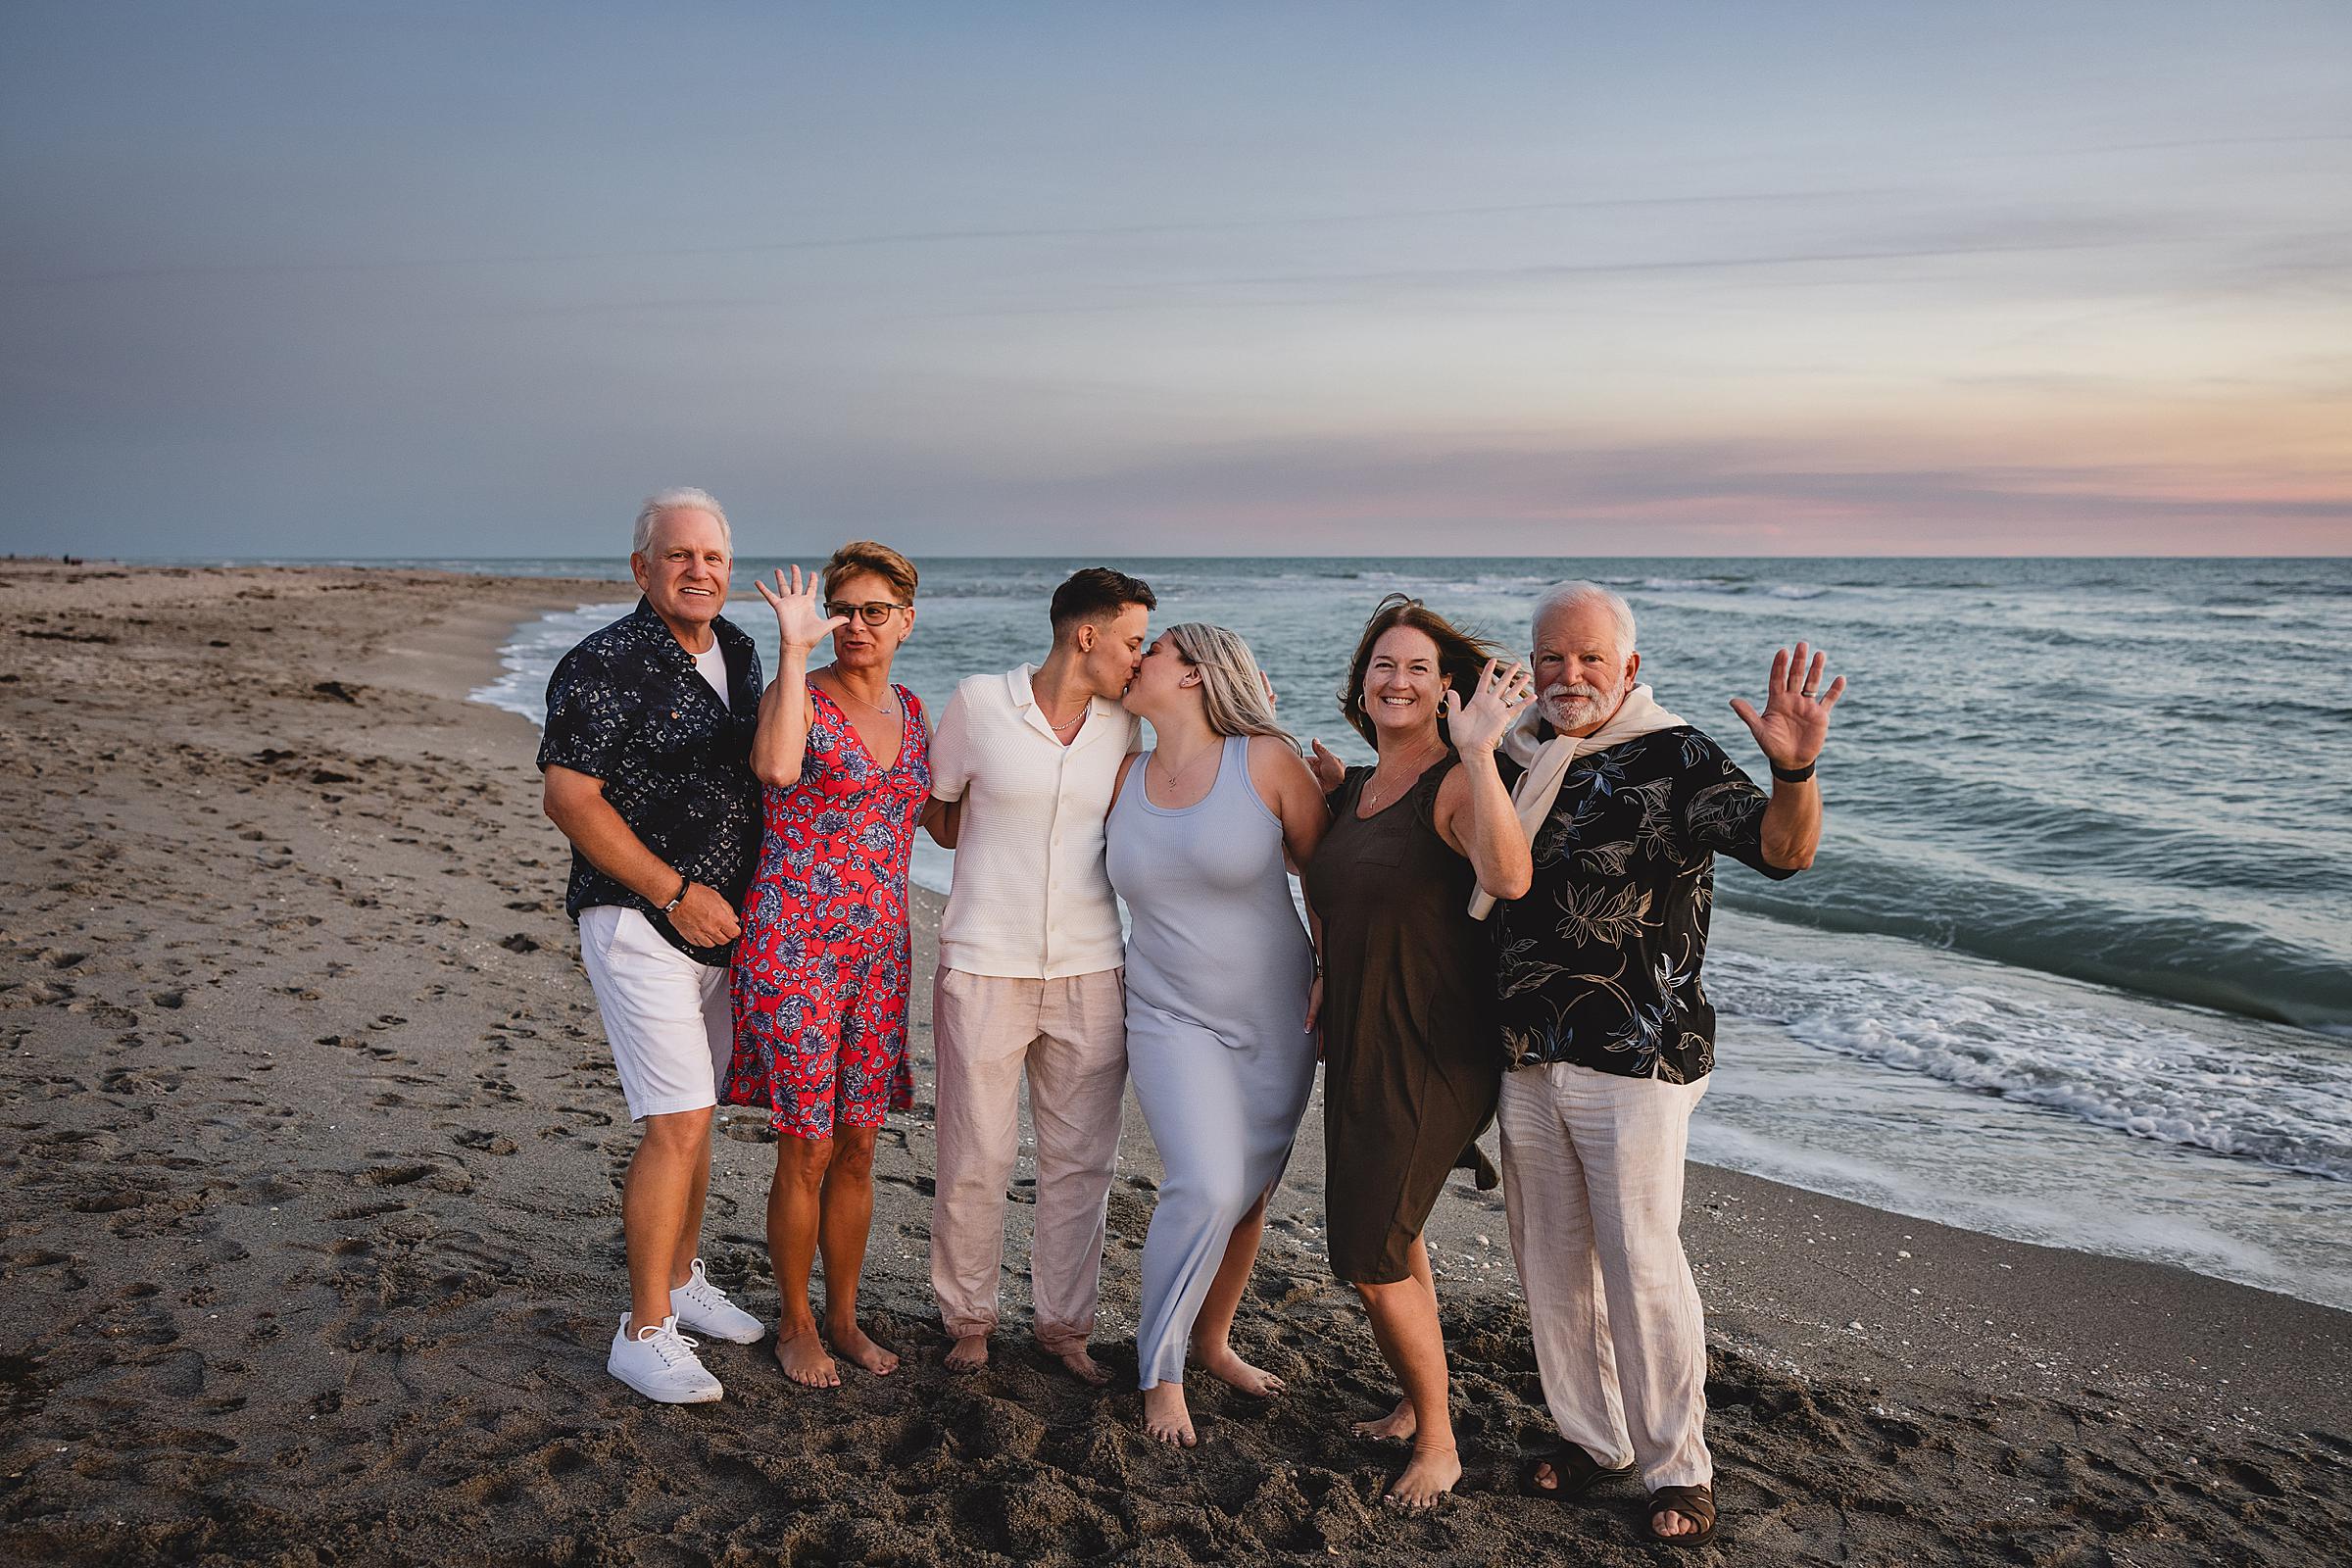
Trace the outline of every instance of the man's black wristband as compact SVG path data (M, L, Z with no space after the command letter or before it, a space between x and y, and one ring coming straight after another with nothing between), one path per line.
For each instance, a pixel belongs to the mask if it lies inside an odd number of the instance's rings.
M1811 779L1814 775L1817 764L1817 759L1798 768L1788 769L1775 762L1770 764L1771 774L1776 780L1792 783L1804 782Z

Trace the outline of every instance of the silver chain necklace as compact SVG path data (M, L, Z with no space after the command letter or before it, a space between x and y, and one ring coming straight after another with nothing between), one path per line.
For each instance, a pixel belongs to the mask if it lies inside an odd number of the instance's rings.
M826 668L849 701L890 719L897 720L904 716L897 708L883 709L860 698L850 691L839 670L837 663L829 663Z
M1180 770L1171 774L1164 759L1156 749L1152 753L1152 760L1159 763L1163 776L1163 791L1172 795L1181 781L1190 775L1204 758L1222 753L1222 741L1205 748Z
M1365 810L1369 813L1376 813L1382 808L1374 787L1379 781L1380 764L1376 764L1373 774L1367 778L1358 798L1363 801ZM1405 787L1410 788L1410 782L1417 779L1439 753L1432 753L1427 758L1417 759L1421 763L1413 772ZM1389 804L1394 804L1393 797Z

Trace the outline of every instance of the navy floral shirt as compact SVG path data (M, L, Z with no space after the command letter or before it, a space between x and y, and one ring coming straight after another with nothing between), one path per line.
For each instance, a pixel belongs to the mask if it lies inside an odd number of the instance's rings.
M762 681L759 654L748 635L721 616L711 623L726 665L729 695L724 707L658 613L642 598L633 612L583 639L558 663L548 686L546 726L536 762L543 769L556 764L603 780L605 797L646 847L679 871L740 906L755 863L762 830L760 788L749 761ZM565 896L566 912L576 921L584 907L611 905L639 909L671 945L707 965L725 964L729 948L696 949L681 939L655 906L600 870L575 846Z
M1695 1083L1713 1068L1714 1010L1700 981L1713 895L1713 856L1724 853L1775 880L1795 874L1765 862L1759 837L1768 798L1706 734L1680 725L1620 743L1571 763L1549 815L1533 840L1534 881L1526 897L1500 905L1497 975L1503 1041L1512 1067L1566 1061L1610 1074Z

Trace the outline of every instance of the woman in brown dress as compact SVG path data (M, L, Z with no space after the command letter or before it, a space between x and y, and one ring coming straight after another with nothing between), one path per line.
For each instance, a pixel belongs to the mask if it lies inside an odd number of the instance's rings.
M1494 747L1530 695L1528 674L1406 596L1384 599L1357 644L1341 707L1379 756L1376 766L1348 768L1332 796L1334 819L1302 884L1319 928L1324 974L1318 982L1325 1072L1328 1234L1333 1272L1362 1295L1379 1344L1405 1396L1390 1417L1358 1425L1364 1435L1410 1439L1413 1455L1387 1495L1408 1509L1429 1507L1460 1478L1447 1405L1448 1377L1431 1268L1421 1231L1448 1173L1494 1112L1502 1065L1493 1022L1493 959L1485 931L1466 914L1474 886L1504 900L1524 894L1532 874L1529 851L1495 762Z

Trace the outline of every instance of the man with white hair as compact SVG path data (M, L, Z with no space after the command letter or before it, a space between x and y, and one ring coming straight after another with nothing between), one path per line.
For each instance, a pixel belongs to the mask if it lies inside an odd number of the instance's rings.
M1844 679L1821 688L1826 660L1803 644L1775 653L1763 712L1736 698L1730 705L1761 746L1776 781L1768 799L1711 739L1661 708L1640 682L1635 616L1622 597L1588 581L1554 588L1537 607L1532 663L1538 696L1503 743L1522 769L1513 802L1533 846L1534 881L1527 895L1500 906L1497 980L1507 1070L1498 1110L1510 1236L1524 1286L1546 1402L1563 1442L1531 1472L1531 1489L1566 1499L1636 1469L1649 1494L1648 1534L1671 1544L1698 1544L1715 1528L1711 1458L1703 1437L1706 1355L1700 1303L1679 1238L1687 1128L1713 1063L1714 1013L1700 982L1717 853L1777 880L1812 863L1823 816L1814 767Z
M629 564L643 595L633 612L590 635L562 659L551 678L541 751L545 811L574 847L565 896L632 1118L644 1128L622 1187L622 1219L632 1300L610 1347L608 1371L657 1402L710 1402L723 1394L680 1327L740 1344L760 1340L763 1327L708 1279L697 1251L710 1172L712 1107L734 1046L728 977L740 907L761 838L760 789L749 761L763 678L752 639L722 616L731 568L731 536L722 509L706 491L664 490L645 502L636 519Z

